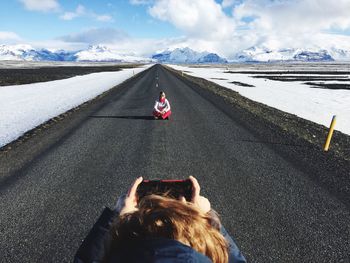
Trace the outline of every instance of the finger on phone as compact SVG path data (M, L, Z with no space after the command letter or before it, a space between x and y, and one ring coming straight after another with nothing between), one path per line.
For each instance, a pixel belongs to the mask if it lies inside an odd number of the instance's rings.
M194 199L200 196L200 186L197 180L197 179L192 176L189 176L190 181L191 180L193 188L192 197L192 199Z
M137 188L142 181L143 181L143 177L138 177L134 182L130 189L129 190L128 194L129 198L131 196L135 196L136 194Z

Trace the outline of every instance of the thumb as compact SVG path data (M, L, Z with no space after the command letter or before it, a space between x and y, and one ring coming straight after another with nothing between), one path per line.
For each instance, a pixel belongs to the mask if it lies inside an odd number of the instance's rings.
M200 196L200 187L198 182L197 179L192 176L189 176L189 178L192 183L192 201L193 201L197 200Z

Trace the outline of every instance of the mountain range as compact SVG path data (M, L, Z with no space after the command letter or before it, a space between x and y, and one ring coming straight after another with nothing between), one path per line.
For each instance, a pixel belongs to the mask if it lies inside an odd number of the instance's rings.
M154 54L150 57L141 57L134 54L122 54L116 50L100 45L89 46L87 49L78 51L53 50L43 49L36 49L28 45L0 45L0 60L38 61L90 61L105 62L109 61L113 62L154 63L156 62L161 63L228 63L226 59L214 53L206 52L198 52L188 48L177 48L173 50L168 50ZM350 61L350 50L337 49L333 48L328 50L324 49L294 49L290 48L274 50L266 47L254 47L256 46L238 52L230 62L276 62L281 61L294 62L311 62L334 61Z
M182 49L178 48L171 51L169 50L152 55L151 58L136 56L132 54L122 54L116 50L111 49L105 46L99 45L89 46L86 50L82 50L74 52L70 52L62 50L52 51L45 49L35 49L29 45L0 45L0 60L13 60L36 61L92 61L105 62L109 61L114 62L142 62L146 63L150 62L171 63L225 63L228 61L214 53L204 52L197 52L189 48L184 48Z
M99 45L93 46L89 46L89 48L85 50L75 51L68 51L60 50L52 51L45 49L35 49L29 45L0 45L0 60L9 60L32 61L86 61L105 62L109 61L114 62L152 62L151 58L146 58L140 57L133 55L129 55L121 54L104 46Z
M332 48L328 50L324 49L295 49L291 48L279 49L271 49L267 47L254 47L256 46L237 52L234 58L234 61L241 62L282 62L280 61L289 62L319 62L342 61L350 61L350 50L344 50L340 49Z

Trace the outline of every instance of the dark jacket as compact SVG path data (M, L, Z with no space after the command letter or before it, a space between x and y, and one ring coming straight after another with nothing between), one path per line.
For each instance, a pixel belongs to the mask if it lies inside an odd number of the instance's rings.
M105 208L102 214L91 230L88 235L79 248L75 256L74 261L76 263L101 262L105 259L105 262L122 263L181 263L185 262L192 263L210 263L211 261L208 257L196 251L190 247L175 240L160 238L150 238L134 241L131 243L125 244L111 251L111 246L112 240L110 230L111 221L118 215L108 208ZM239 263L246 262L245 258L240 252L236 244L223 227L221 227L221 232L229 243L229 262Z

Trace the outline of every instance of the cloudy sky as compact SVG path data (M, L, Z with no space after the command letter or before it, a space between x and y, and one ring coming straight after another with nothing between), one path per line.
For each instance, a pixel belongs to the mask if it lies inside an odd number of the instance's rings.
M254 46L266 46L273 49L284 48L326 48L335 47L350 50L350 0L203 0L97 0L93 1L75 0L0 0L0 44L29 44L37 48L76 50L85 48L89 45L102 44L125 53L147 56L155 52L178 47L188 47L200 51L209 51L217 53L228 58L240 50Z

